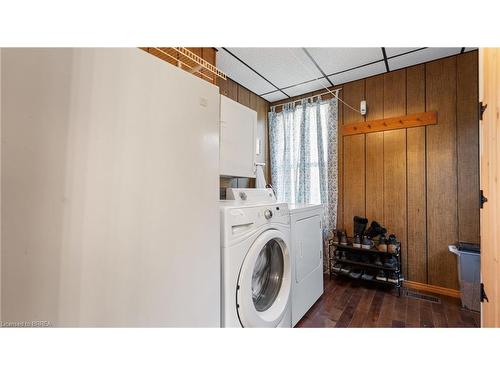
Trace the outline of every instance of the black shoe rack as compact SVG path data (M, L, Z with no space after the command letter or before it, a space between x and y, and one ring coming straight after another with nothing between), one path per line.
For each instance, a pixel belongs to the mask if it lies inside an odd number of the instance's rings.
M334 276L363 280L364 282L396 287L400 297L403 278L401 267L402 262L401 257L401 244L398 243L395 252L378 251L377 247L378 243L374 240L374 245L369 249L365 249L353 247L353 239L349 237L347 245L335 244L331 239L329 242L329 270L330 280ZM376 274L380 271L384 271L385 279L380 280L376 278Z

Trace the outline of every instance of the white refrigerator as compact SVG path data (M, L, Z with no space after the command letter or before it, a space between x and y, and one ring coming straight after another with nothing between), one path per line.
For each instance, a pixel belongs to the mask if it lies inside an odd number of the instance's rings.
M220 259L218 202L219 198L219 88L136 48L120 49L16 49L2 48L1 53L1 226L1 319L5 322L40 321L52 326L117 327L208 327L220 325Z

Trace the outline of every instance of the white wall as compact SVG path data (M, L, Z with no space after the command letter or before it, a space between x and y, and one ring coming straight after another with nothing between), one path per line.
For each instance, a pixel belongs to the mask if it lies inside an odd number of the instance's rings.
M2 316L7 321L46 320L57 326L218 326L220 316L220 274L218 200L218 88L137 49L4 49L2 55L2 204L2 249Z

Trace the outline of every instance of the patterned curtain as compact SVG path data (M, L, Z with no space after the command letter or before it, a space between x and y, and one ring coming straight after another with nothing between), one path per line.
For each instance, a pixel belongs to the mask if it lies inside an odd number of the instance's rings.
M338 107L337 98L325 101L302 100L299 104L286 104L279 113L272 110L269 114L269 123L272 183L279 200L290 203L310 203L323 204L325 213L324 222L324 235L333 230L336 224L337 206L337 132L338 126L337 115Z

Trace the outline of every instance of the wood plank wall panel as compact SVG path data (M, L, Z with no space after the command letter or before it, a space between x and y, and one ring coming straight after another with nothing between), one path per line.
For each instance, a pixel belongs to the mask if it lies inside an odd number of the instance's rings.
M344 152L343 156L344 160L344 185L343 189L344 199L344 227L350 237L353 235L353 216L365 216L365 134L345 136L343 140Z
M378 222L382 225L385 221L384 212L384 133L381 132L366 134L366 217L370 220L374 220Z
M426 140L426 127L407 128L407 226L407 262L408 266L407 279L427 284L427 245L426 200ZM407 104L407 113L417 113L425 111L425 65L421 64L407 69Z
M250 103L250 91L244 87L240 85L237 86L238 97L237 101L241 104L247 107L251 108Z
M383 75L384 81L384 118L388 118L406 115L406 69L402 69L393 72L387 73Z
M406 189L406 132L403 128L402 130L384 131L384 220L383 222L389 233L395 233L402 246L403 274L407 275L407 245L406 236L407 232Z
M201 57L205 60L211 64L215 66L216 64L216 50L213 48L209 47L205 47L203 48L202 49L202 53Z
M342 90L344 101L348 103L355 108L359 108L360 101L365 98L365 80L359 80L344 85ZM343 105L343 123L345 124L364 121L364 117L362 115Z
M343 166L344 170L343 177L343 197L344 203L343 214L343 226L349 235L353 235L353 215L365 216L365 134L344 137L343 144ZM365 98L365 81L361 80L347 84L343 86L343 100L350 104L356 108L361 100ZM344 123L363 121L363 116L343 105L343 119Z
M384 118L384 76L380 75L366 79L365 90L365 98L368 104L368 111L366 116L366 120L375 120L379 119Z
M205 60L211 64L215 66L216 64L216 51L214 48L208 47L203 47L202 49L202 53L201 57ZM216 82L217 78L214 73L213 73L206 69L202 69L202 73L203 73L210 77Z
M344 179L343 150L343 137L339 134L341 134L341 127L343 123L343 114L344 112L342 103L338 100L338 153L338 187L337 210L337 220L336 227L337 229L344 228L344 214L343 183ZM341 90L338 94L339 98L343 101L343 91Z
M380 223L384 223L384 136L383 132L366 134L366 217ZM365 98L369 105L366 120L374 120L384 118L384 77L380 75L366 79L365 90Z
M477 171L477 166L479 162L479 133L477 104L478 92L478 51L457 56L457 149L458 197L458 223L459 229L458 236L460 241L478 243L480 238L479 217L479 177Z
M221 94L233 100L238 101L238 84L229 78L225 80L221 79L216 80L220 90Z
M407 275L407 244L406 237L407 233L406 188L406 129L401 129L383 132L383 147L384 153L383 157L384 169L384 225L390 233L395 233L402 245L403 273ZM398 70L384 75L384 117L394 117L406 114L406 70Z
M456 74L457 60L455 56L426 64L426 107L428 111L438 111L438 126L427 127L427 206L428 246L428 283L458 290L457 269L455 255L449 252L447 246L458 241L457 198L457 178L456 121Z
M265 157L265 162L266 164L264 170L267 183L271 183L271 176L270 153L269 140L268 121L269 103L265 100L261 98L254 94L256 98L257 106L255 110L257 111L257 118L258 126L263 126L265 135L262 146Z

